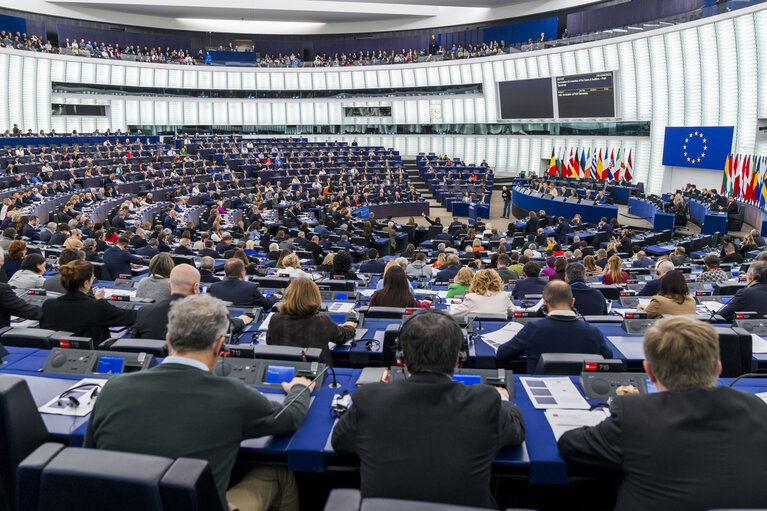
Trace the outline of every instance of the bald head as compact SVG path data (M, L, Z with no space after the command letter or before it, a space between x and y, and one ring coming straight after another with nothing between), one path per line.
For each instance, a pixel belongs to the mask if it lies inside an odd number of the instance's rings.
M198 270L189 264L179 264L173 268L170 274L170 278L169 285L171 294L191 295L196 293L199 288L200 280L200 274Z

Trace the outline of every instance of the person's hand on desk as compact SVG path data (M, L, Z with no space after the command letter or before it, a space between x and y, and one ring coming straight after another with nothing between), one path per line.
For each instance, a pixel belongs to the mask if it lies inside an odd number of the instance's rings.
M503 398L508 399L510 397L508 392L506 388L500 387L494 387Z
M105 296L105 290L103 289L93 288L93 296L97 299L103 299Z
M283 298L283 294L281 293L275 293L272 295L278 298L278 299L282 299Z
M301 385L309 387L310 392L314 390L315 386L315 382L307 378L303 377L295 377L289 382L282 382L281 386L285 393L289 393L292 388L296 385Z
M250 324L253 320L253 318L247 315L243 314L244 315L237 316L236 320L237 319L238 319L242 320L245 325L246 325Z
M341 325L339 325L343 327L346 326L351 326L355 328L357 327L358 323L354 321L347 321Z
M144 267L141 265L131 263L131 268L134 269L140 269Z

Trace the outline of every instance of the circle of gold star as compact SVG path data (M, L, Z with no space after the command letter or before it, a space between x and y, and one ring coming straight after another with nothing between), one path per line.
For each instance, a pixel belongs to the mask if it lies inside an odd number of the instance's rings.
M684 153L684 157L686 157L686 161L692 163L700 163L702 158L705 158L705 152L707 149L707 141L703 134L696 131L693 133L689 133L688 137L685 139L683 147ZM692 138L694 142L696 138L702 142L703 149L697 158L693 155L688 155L687 148L689 143Z

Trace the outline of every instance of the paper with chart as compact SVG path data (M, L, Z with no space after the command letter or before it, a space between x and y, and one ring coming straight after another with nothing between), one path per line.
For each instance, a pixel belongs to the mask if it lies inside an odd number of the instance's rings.
M548 421L557 442L565 432L585 426L596 426L610 416L609 410L604 408L600 408L593 410L546 409L544 413Z
M511 321L500 329L490 333L485 333L480 336L482 340L497 352L499 347L509 341L523 328L523 324Z
M270 312L264 321L259 325L258 330L259 331L267 332L269 325L271 319L274 314L273 312Z
M340 302L333 302L328 308L328 312L335 312L344 313L353 311L355 305L354 303Z
M570 378L566 377L551 377L545 378L525 377L521 377L520 381L525 389L530 400L536 409L560 408L563 409L583 409L587 410L591 407L583 397Z

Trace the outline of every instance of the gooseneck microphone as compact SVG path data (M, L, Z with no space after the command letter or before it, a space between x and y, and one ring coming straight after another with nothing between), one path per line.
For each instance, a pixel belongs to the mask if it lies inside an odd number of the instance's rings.
M284 404L281 410L271 417L267 419L267 424L273 424L286 409L291 405L305 392L311 387L309 386L304 386L299 393L295 395L293 399L286 404ZM327 370L332 368L330 366L326 366L314 379L313 381L317 381Z

